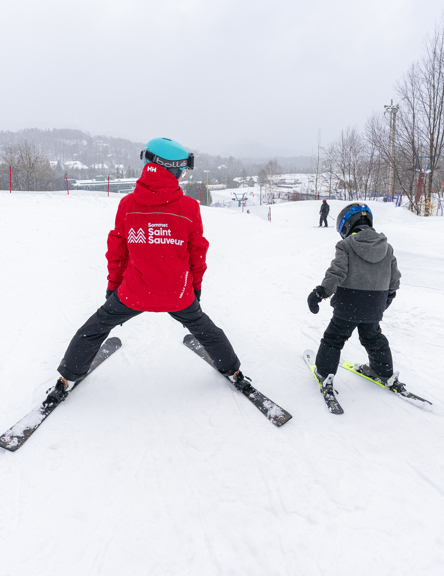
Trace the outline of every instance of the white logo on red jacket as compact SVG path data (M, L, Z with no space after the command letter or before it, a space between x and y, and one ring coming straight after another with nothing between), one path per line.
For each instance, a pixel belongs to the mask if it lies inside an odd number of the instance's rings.
M152 172L157 172L157 168L152 166L147 165L147 166L146 170Z
M129 231L128 236L128 243L146 243L146 239L145 234L142 228L139 228L137 235L132 227Z
M174 244L180 246L184 244L184 240L176 239L171 237L172 233L167 224L149 224L148 231L148 244Z

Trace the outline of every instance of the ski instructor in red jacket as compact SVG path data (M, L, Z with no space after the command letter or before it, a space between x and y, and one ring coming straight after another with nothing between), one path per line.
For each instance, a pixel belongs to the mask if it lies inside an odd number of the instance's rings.
M140 156L145 166L133 192L122 198L117 211L115 227L108 235L108 285L105 303L75 334L58 368L61 375L55 387L61 391L70 389L74 382L86 374L98 350L113 328L144 312L167 312L193 335L207 351L217 369L241 389L247 381L239 370L240 362L226 336L201 309L200 302L202 277L206 269L206 254L209 245L204 236L199 204L196 200L184 195L179 185L186 172L194 167L194 157L179 143L166 138L156 138L149 141Z

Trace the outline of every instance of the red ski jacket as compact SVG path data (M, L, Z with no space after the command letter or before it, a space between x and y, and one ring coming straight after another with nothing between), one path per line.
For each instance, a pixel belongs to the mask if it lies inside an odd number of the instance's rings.
M118 297L126 305L134 310L158 312L175 312L190 306L195 297L194 291L201 289L202 278L206 268L206 254L209 244L203 235L203 228L198 201L184 195L175 177L164 168L156 164L150 163L145 165L134 192L122 198L118 208L114 229L109 233L107 257L108 263L108 289L113 290L118 289Z

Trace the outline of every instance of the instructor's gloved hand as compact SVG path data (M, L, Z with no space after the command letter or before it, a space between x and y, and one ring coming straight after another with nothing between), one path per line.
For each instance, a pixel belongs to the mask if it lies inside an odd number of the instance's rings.
M106 300L116 291L114 290L107 289L106 292Z
M319 311L319 303L324 299L329 298L325 290L322 286L317 286L309 295L307 299L308 305L310 310L313 314L317 314Z
M196 290L194 291L196 299L197 299L199 303L200 302L201 296L201 290Z
M390 306L393 300L396 296L396 291L389 293L387 298L386 309Z

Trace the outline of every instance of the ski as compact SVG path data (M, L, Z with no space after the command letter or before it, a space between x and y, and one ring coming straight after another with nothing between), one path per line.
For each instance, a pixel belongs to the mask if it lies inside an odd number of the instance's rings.
M303 355L305 361L319 386L324 399L328 409L332 414L343 414L344 412L341 406L337 400L333 389L330 391L325 391L322 386L315 373L315 353L311 350L306 350Z
M66 392L58 390L54 387L47 391L47 396L39 406L37 406L12 427L0 436L0 447L12 452L16 451L22 446L44 421L71 393L85 378L116 351L122 346L121 342L119 338L113 337L107 340L102 346L94 359L88 372L85 376L76 381L70 390Z
M352 372L370 381L375 384L388 390L395 394L412 400L419 401L432 405L431 402L416 395L408 391L402 383L401 387L397 389L396 384L392 387L385 386L381 381L375 380L363 374L359 369L362 364L353 364L349 362L344 362L341 367Z
M240 391L270 420L270 422L279 427L283 425L292 418L292 415L284 409L279 406L256 389L251 385L249 384ZM211 366L216 369L210 357L202 345L190 334L187 334L184 338L183 342L185 346L194 352Z

